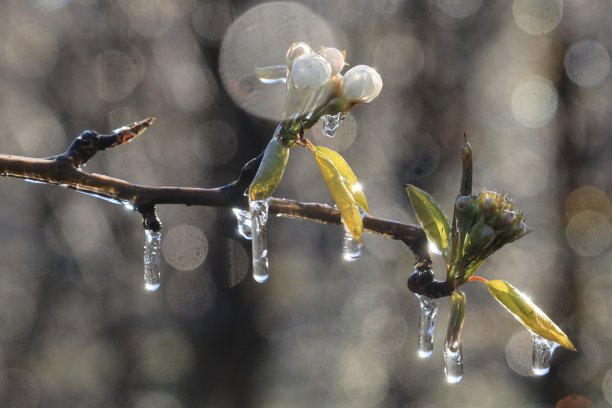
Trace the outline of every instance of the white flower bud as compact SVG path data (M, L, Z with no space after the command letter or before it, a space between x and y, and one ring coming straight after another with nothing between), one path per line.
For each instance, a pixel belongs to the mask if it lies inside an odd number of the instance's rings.
M383 86L382 79L375 69L365 65L357 65L345 73L342 82L342 95L349 101L355 103L368 103L378 96Z
M332 75L335 75L340 72L343 68L345 64L345 60L344 53L335 48L322 47L321 52L320 50L320 55L328 61L331 67L332 71Z
M324 85L330 80L332 71L329 63L321 56L315 53L306 53L297 57L294 61L291 67L290 75L297 89L303 89L307 88L314 90L321 88Z
M292 62L300 55L313 52L312 48L307 44L303 42L299 42L297 43L293 43L287 52L286 57L286 63L288 67L291 67Z

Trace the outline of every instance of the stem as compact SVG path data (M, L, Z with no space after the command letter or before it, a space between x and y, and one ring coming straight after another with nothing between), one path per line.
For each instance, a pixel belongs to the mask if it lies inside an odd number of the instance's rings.
M256 173L263 157L263 153L245 164L236 180L223 186L213 188L173 187L157 187L132 184L127 181L103 175L87 173L80 167L93 157L98 151L121 145L142 133L153 122L152 118L117 129L110 135L99 135L93 131L86 131L79 135L64 154L44 159L0 154L0 176L32 180L51 185L62 186L101 199L124 205L129 204L142 213L144 223L158 230L154 209L156 205L173 204L248 209L248 201L244 194ZM416 256L415 271L409 282L409 287L413 292L433 297L449 296L451 292L444 282L434 280L430 267L432 263L425 234L422 228L418 226L366 215L363 221L363 231L404 242ZM342 225L340 212L335 208L321 203L306 203L279 198L270 198L269 212L285 218L299 219L318 223ZM313 151L314 146L307 140L306 145ZM427 279L414 279L418 275Z
M468 282L481 282L485 284L489 281L488 280L480 276L479 276L473 275L475 276L471 276L468 280Z

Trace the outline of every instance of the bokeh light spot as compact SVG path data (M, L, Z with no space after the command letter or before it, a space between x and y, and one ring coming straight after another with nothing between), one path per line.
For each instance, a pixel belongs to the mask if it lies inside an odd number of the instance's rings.
M366 318L363 324L362 331L363 341L376 352L383 354L389 354L398 350L403 344L406 338L407 332L407 326L404 318L398 314L392 314L388 308L380 308L371 312Z
M232 287L240 283L246 276L248 272L250 259L246 251L239 241L231 239L226 239L224 247L225 251L224 257L225 263L225 267L221 279L224 285L228 287Z
M137 366L139 374L146 380L157 383L176 383L182 379L188 372L194 364L195 353L192 345L189 339L181 332L171 329L165 329L157 332L144 334L137 350L138 354Z
M557 109L558 101L557 91L551 82L543 77L535 76L531 76L520 82L515 88L512 96L511 103L512 111L516 120L526 127L533 128L541 127L549 123L555 115Z
M192 14L192 23L195 31L204 39L211 42L215 42L220 41L232 21L232 11L229 3L224 0L213 0L201 3L198 7Z
M610 67L610 59L609 54L605 47L600 43L596 41L587 39L572 44L565 54L564 61L565 70L569 78L578 85L584 87L593 87L602 83L609 73Z
M612 215L612 210L610 200L604 191L596 187L587 185L588 186L582 186L571 192L568 197L565 204L565 212L567 217L570 218L579 212L586 210L592 210L609 217Z
M533 342L531 334L527 330L522 330L512 336L507 345L505 350L506 354L506 358L508 365L513 371L522 376L533 376L532 367L532 356Z
M524 197L531 197L542 191L546 186L548 179L548 167L540 155L529 151L524 151L509 157L504 163L502 168L503 172L503 179L510 191L517 196Z
M514 18L518 26L528 34L537 35L545 34L555 29L560 22L563 14L563 4L561 0L514 0L512 9Z
M208 270L199 270L197 271L189 271L172 274L166 286L166 298L171 309L178 314L187 317L196 317L201 316L208 312L214 304L216 299L217 290Z
M204 164L211 166L223 165L232 159L237 151L238 143L238 139L235 132L231 126L223 121L213 120L205 123L197 129L193 139L193 144L196 156L201 159Z
M140 79L137 65L131 57L121 51L113 50L107 50L98 56L96 63L97 71L97 85L98 95L101 99L109 101L117 101L129 96L137 85Z
M611 369L606 372L606 373L603 378L602 383L602 388L604 397L609 404L612 404L612 369Z
M203 262L207 255L208 251L208 241L205 235L199 228L188 225L180 225L171 229L166 235L162 245L162 251L167 262L175 268L179 270L191 270L196 268Z
M590 210L585 210L576 214L570 219L566 229L566 236L569 246L578 254L582 256L592 256L600 254L609 246L612 235L612 228L609 221L605 216L598 212Z
M282 119L286 87L282 85L264 85L255 77L254 68L285 63L285 55L291 43L301 41L309 43L315 48L321 45L340 47L330 23L300 4L289 2L271 2L256 6L245 13L232 24L227 31L221 46L219 68L223 83L233 100L243 109L256 116L273 120Z

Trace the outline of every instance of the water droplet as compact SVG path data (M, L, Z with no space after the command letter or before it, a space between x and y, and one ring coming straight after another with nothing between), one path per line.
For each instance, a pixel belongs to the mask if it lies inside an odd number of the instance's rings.
M435 325L435 320L438 309L439 300L422 295L415 295L418 297L420 306L420 317L418 333L418 355L422 358L428 358L432 355L433 349L433 337Z
M535 375L539 376L546 375L549 371L552 357L554 350L560 345L536 334L532 333L533 341L532 370Z
M325 115L321 116L323 123L322 131L325 136L332 138L336 135L336 132L342 122L345 118L344 112L339 112L334 115Z
M445 344L444 356L445 366L445 374L448 382L453 384L460 382L463 376L463 365L462 346L460 341L455 342L451 343L447 341Z
M252 233L252 245L253 267L253 277L259 284L264 282L269 278L268 269L267 246L267 224L269 203L268 200L257 200L250 202Z
M124 208L129 211L135 211L136 209L134 205L132 203L125 201L123 204Z
M146 236L144 250L144 270L145 290L152 292L160 288L160 272L161 254L160 250L161 238L161 231L154 231L149 229L145 229L145 234Z
M238 233L243 237L248 240L252 239L252 223L251 212L242 209L234 208L233 211L236 217L238 224Z

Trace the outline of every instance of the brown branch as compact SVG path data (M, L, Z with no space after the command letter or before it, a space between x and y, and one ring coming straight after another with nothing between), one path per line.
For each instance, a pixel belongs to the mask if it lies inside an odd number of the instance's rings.
M227 185L215 188L159 187L136 185L123 180L103 175L84 172L80 166L88 161L99 151L125 143L142 133L153 122L151 118L116 130L110 135L100 135L93 131L86 131L79 135L64 154L44 159L0 154L0 175L53 185L57 185L118 204L131 205L142 213L145 226L155 223L155 205L168 204L180 204L190 206L230 207L248 208L248 201L244 194L251 182L259 166L263 154L253 159L244 165L238 178ZM421 227L366 215L364 219L364 231L382 236L386 238L403 241L416 256L415 271L409 282L409 287L413 292L433 297L448 296L450 293L443 282L435 281L431 269L431 258L428 250L427 239ZM307 203L271 197L269 211L281 217L298 219L328 224L342 225L339 210L325 204ZM160 225L156 223L155 228L159 229Z

